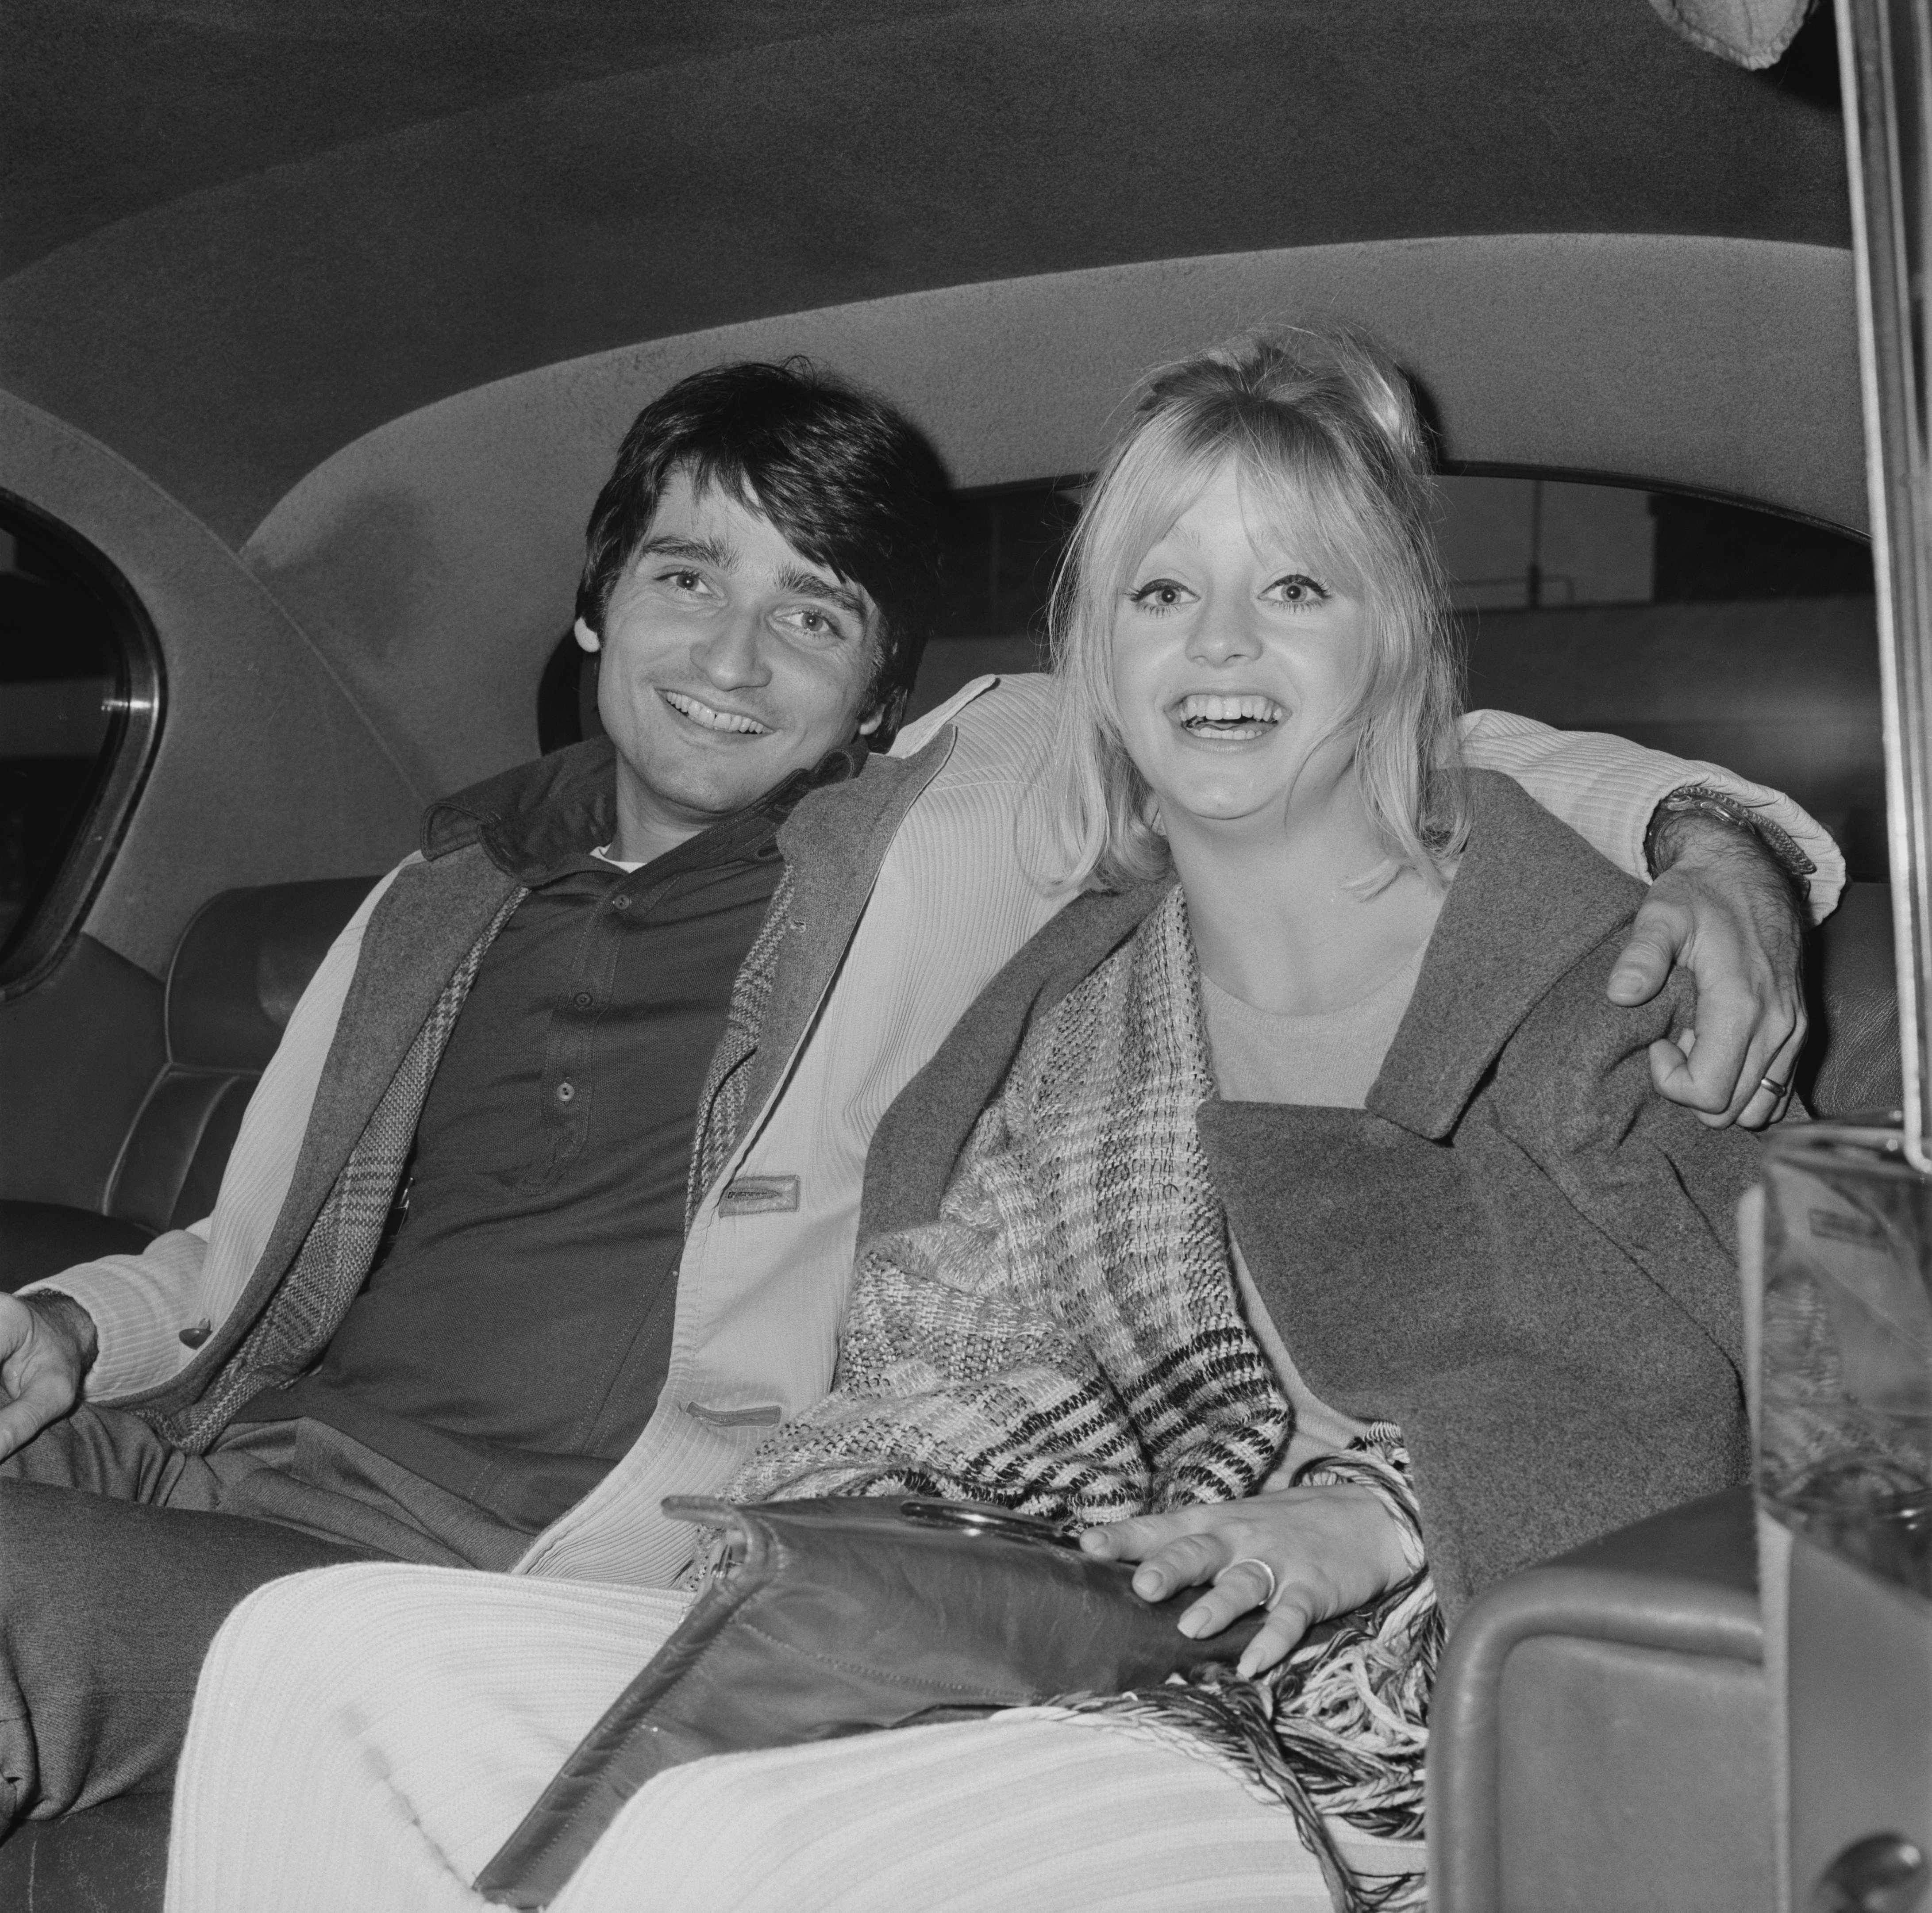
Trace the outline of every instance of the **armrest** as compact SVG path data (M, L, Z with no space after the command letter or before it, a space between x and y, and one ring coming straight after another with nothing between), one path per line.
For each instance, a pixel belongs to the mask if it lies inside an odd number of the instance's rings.
M1670 1510L1510 1578L1484 1591L1453 1632L1434 1690L1428 1775L1431 1905L1436 1913L1598 1913L1640 1906L1654 1913L1750 1913L1772 1903L1774 1887L1772 1767L1750 1493L1742 1487Z

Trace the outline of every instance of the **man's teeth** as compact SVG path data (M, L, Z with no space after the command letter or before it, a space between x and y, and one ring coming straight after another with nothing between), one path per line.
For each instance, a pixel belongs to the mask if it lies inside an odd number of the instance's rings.
M667 691L663 694L674 709L698 724L714 730L753 735L768 734L770 728L748 717L718 710L684 694Z
M1270 698L1258 694L1236 695L1192 694L1181 700L1178 715L1182 725L1195 729L1235 726L1271 725L1279 723L1285 715L1282 708Z

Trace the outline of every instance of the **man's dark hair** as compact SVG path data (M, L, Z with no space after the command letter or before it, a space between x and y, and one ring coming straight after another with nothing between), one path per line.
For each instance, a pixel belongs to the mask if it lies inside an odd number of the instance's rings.
M610 598L675 472L683 471L700 490L714 486L769 520L795 550L868 592L880 613L880 643L863 715L883 714L874 743L889 744L940 606L940 512L948 481L936 454L916 428L887 405L850 387L800 357L778 364L744 361L687 376L642 410L628 430L590 519L576 613L600 632Z

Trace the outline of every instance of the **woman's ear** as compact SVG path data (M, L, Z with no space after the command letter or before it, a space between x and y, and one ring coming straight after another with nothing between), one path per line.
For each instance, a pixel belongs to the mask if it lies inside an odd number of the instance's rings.
M596 654L601 649L601 639L598 633L591 628L580 616L574 620L572 631L575 640L580 649L587 654Z

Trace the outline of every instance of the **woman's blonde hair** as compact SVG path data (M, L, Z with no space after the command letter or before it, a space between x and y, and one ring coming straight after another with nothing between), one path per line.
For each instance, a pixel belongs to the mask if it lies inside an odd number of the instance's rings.
M1385 876L1406 865L1438 882L1438 865L1460 850L1468 829L1456 745L1460 669L1432 529L1436 497L1424 432L1407 383L1378 345L1351 328L1291 327L1246 334L1152 374L1094 484L1054 587L1049 625L1059 689L1057 745L1043 775L1057 787L1064 838L1056 885L1114 889L1162 875L1169 864L1166 841L1150 816L1151 793L1126 753L1112 685L1112 646L1116 616L1136 565L1232 460L1249 497L1293 524L1328 582L1364 602L1369 635L1355 698L1336 730L1355 733L1358 778L1368 810L1390 850Z

